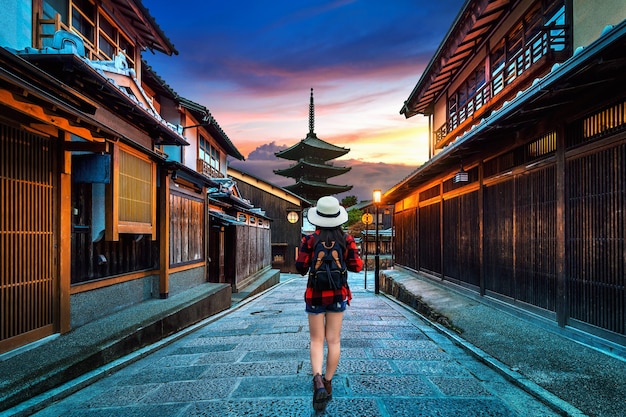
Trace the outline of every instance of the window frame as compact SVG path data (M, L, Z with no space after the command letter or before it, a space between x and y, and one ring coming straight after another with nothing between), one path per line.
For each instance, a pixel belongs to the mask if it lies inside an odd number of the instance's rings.
M219 173L221 166L221 153L220 149L211 142L208 138L201 134L199 134L198 146L199 148L198 152L199 158L213 170Z
M120 52L126 57L129 68L134 68L136 64L137 45L131 39L114 21L100 5L91 0L69 0L68 5L68 14L67 19L60 19L67 22L68 29L80 37L84 42L86 51L90 59L109 60L113 60ZM104 42L114 50L112 54L105 51L101 44ZM75 25L75 19L82 24Z
M157 239L157 229L156 225L157 213L156 200L157 168L156 164L149 157L130 147L119 144L114 144L111 151L112 157L112 173L111 183L106 187L107 215L105 228L106 240L119 241L119 234L147 234L151 235L153 241ZM146 202L150 205L150 222L133 221L122 219L120 215L120 208L122 204L120 200L122 188L126 185L123 181L123 177L120 174L120 160L122 152L141 161L146 162L150 170L149 175L150 181L143 194L147 198Z

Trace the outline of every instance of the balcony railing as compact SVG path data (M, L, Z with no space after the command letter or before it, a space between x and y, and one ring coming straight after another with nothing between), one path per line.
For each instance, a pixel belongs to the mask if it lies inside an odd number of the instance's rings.
M210 178L224 178L225 176L223 173L216 169L211 166L205 161L201 159L197 159L197 168L198 172L200 172L204 175Z
M512 86L519 85L516 81L521 80L523 75L527 75L531 69L538 71L546 65L548 58L555 62L558 57L557 52L565 51L565 26L557 25L548 28L529 41L527 46L519 51L507 61L493 71L490 80L479 88L458 111L449 116L445 124L435 131L435 148L441 147L446 141L449 135L478 113L480 109L486 110L488 102L494 103L496 98L506 91L511 91Z

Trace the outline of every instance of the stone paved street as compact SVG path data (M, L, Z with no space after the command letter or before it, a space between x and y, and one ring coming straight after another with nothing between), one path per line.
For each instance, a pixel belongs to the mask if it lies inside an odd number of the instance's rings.
M294 275L283 275L281 284L258 297L206 322L195 331L140 359L39 412L35 416L315 416L311 406L311 380L308 347L308 326L302 296L306 280ZM342 337L342 357L333 384L333 398L324 414L330 416L465 416L552 416L557 414L452 343L448 338L416 315L382 295L375 295L372 288L364 289L362 273L349 275L355 299L345 315Z

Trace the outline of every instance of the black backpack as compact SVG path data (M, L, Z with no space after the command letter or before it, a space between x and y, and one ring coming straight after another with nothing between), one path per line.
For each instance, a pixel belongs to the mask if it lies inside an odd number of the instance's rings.
M326 242L315 239L313 255L309 276L313 287L317 290L329 290L338 289L343 286L347 286L347 269L342 248L340 244L336 241Z

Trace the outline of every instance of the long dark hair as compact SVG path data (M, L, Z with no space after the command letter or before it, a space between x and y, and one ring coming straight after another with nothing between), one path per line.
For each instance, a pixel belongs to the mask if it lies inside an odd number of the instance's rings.
M336 241L341 247L344 254L346 250L346 243L345 234L341 226L339 226L332 228L319 228L320 232L319 236L316 241L323 241L327 242Z

